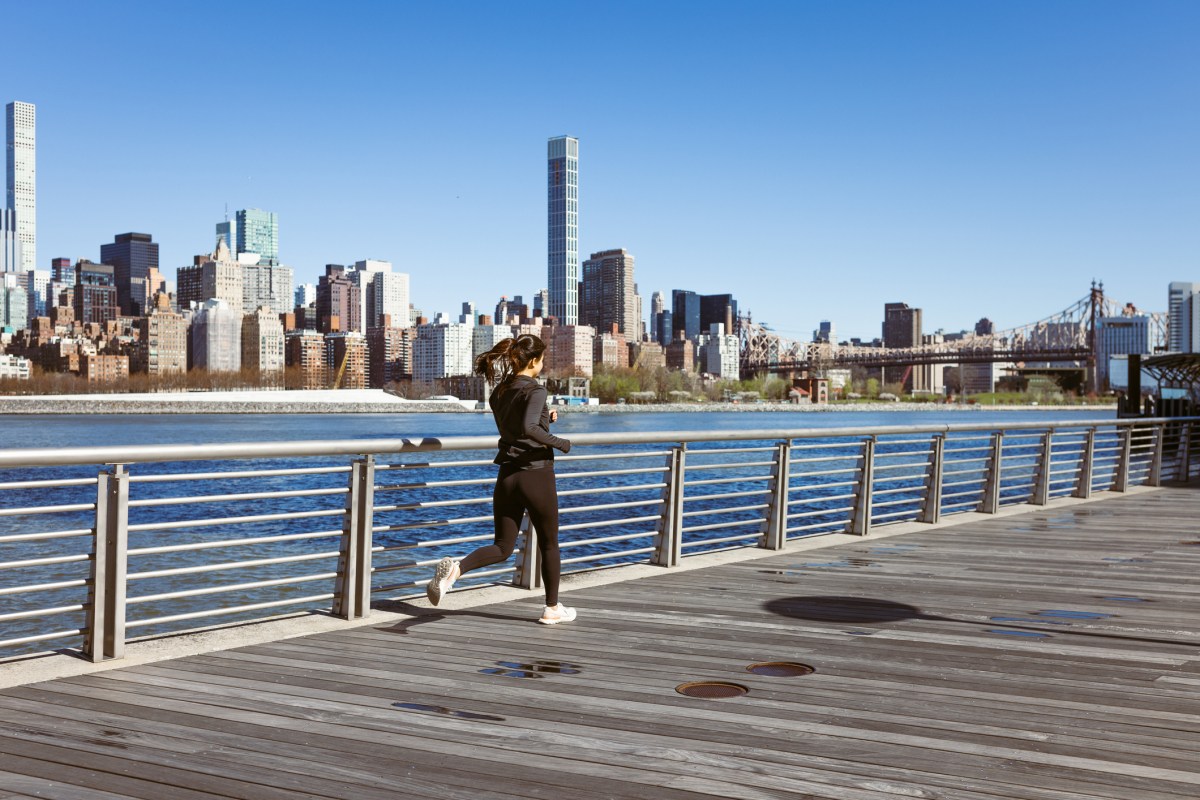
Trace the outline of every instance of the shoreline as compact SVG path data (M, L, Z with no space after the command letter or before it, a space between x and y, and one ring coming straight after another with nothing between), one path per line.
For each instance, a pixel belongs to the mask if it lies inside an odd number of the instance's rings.
M400 398L380 390L314 390L282 392L218 392L163 394L127 394L0 396L0 415L163 414L317 414L480 413L475 402L447 399L418 401ZM884 412L892 411L985 413L991 411L1103 411L1115 414L1116 405L1003 405L884 402L816 405L797 405L781 403L714 403L611 404L607 405L557 405L552 407L565 414L694 413L730 412L743 413L791 413Z

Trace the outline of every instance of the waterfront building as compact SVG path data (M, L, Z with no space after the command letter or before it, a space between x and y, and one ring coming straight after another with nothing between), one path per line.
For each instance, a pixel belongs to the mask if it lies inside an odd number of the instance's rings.
M740 376L740 352L739 339L737 335L730 333L723 323L715 322L710 324L708 338L706 345L706 371L710 374L724 380L738 380Z
M277 214L259 209L244 209L236 212L237 255L248 253L257 254L259 258L257 264L275 266L279 265L279 235Z
M326 357L326 366L331 383L331 388L348 389L362 389L367 387L368 354L366 338L362 333L355 331L326 333L324 338Z
M32 372L32 360L10 354L0 354L0 380L10 379L17 380L29 380Z
M1153 323L1150 315L1136 313L1131 307L1127 307L1127 313L1119 316L1100 318L1097 333L1097 368L1099 372L1099 385L1107 388L1110 371L1114 357L1135 354L1150 356L1153 351Z
M548 316L556 317L563 326L575 326L579 321L578 308L579 260L578 240L579 208L578 139L566 135L548 139Z
M910 308L906 303L886 303L885 308L885 317L882 326L882 335L884 346L888 348L914 348L922 341L922 309ZM905 367L889 367L884 369L884 383L897 383L903 381L905 391L912 391L912 373Z
M411 325L410 310L410 276L406 273L393 272L392 262L377 260L356 261L349 277L359 286L361 307L360 317L363 328L379 327L384 316L389 317L393 326L407 327Z
M691 372L695 367L695 346L692 340L687 338L683 331L676 332L676 338L665 347L667 368L669 369Z
M1171 282L1169 286L1168 309L1168 339L1167 344L1169 352L1188 353L1200 352L1200 283L1188 282Z
M700 297L700 331L711 331L712 324L722 324L726 335L736 335L739 330L737 303L732 294L720 294L716 295L704 295Z
M488 322L474 326L472 333L472 361L480 355L490 350L497 344L507 338L512 337L512 327L504 324L492 324ZM486 314L481 320L489 320Z
M284 328L278 313L268 306L264 305L254 311L243 316L241 338L241 367L255 370L262 376L281 376L285 366Z
M594 253L583 264L583 276L579 314L581 324L592 326L599 331L610 331L615 324L618 333L628 340L637 341L641 338L634 273L634 257L624 249L613 249Z
M85 260L80 260L76 266L77 282L74 288L73 301L75 319L83 323L103 323L116 320L120 313L117 290L115 283L115 269L110 265L98 264Z
M293 310L294 290L294 273L291 267L259 263L241 265L243 286L242 311L247 314L256 313L258 309L265 306L277 314L284 314Z
M555 377L593 377L595 329L590 326L578 325L555 325L542 328L541 337L547 346L546 372Z
M16 280L16 276L9 274L0 284L0 328L10 328L15 331L27 328L29 319L28 308L29 304L28 295L24 287Z
M970 394L991 393L995 391L996 383L999 377L1000 365L995 363L962 363L960 367L960 380L963 394Z
M944 375L947 364L920 364L913 366L911 376L912 393L917 394L932 394L939 395L944 394ZM937 345L945 342L945 334L935 333L922 336L921 343L925 345Z
M444 378L472 374L473 368L472 350L474 326L449 321L448 315L439 314L434 322L418 325L413 350L413 378L418 381L429 382Z
M105 384L128 381L130 370L130 364L128 355L94 354L83 354L80 360L81 369L79 374L89 383Z
M151 269L157 271L159 264L159 245L153 241L150 234L130 232L116 235L113 242L101 245L100 252L101 263L113 265L119 306L124 316L142 316L149 310L145 303L147 297L152 295L159 287L148 290Z
M329 382L325 348L324 335L314 330L297 330L285 334L285 360L287 368L295 370L298 374L297 384L291 388L308 389L326 389Z
M36 254L36 108L32 103L12 102L6 106L6 149L7 165L6 208L15 212L15 223L20 246L20 272L36 268L37 261Z
M320 276L317 288L316 306L317 330L323 333L354 331L362 331L362 305L360 289L349 277L344 266L336 264L327 264L325 275Z
M384 314L383 325L369 328L366 336L369 362L368 369L369 387L379 389L412 376L413 366L413 343L416 337L415 329L407 326L399 327L392 324L390 317Z
M191 324L191 368L207 370L211 372L238 372L241 368L241 340L243 316L240 305L234 306L221 299L209 299L196 311Z
M16 211L8 208L0 208L0 274L18 273L24 269L21 244L16 219Z
M687 339L695 341L701 333L701 307L700 296L693 291L676 289L672 291L672 334L669 341L675 340L678 333L682 332Z
M596 334L593 341L593 365L601 364L611 368L627 368L629 364L629 350L628 341L619 331L618 327L615 323L609 326L609 330Z
M147 316L136 321L136 326L139 333L137 345L134 349L130 367L133 371L146 373L152 376L160 376L185 373L187 369L188 347L188 322L184 317L171 309L168 294L159 292L155 298L155 306Z

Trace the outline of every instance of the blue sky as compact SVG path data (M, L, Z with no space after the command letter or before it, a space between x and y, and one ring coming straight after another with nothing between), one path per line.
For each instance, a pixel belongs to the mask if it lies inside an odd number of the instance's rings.
M938 2L447 2L35 3L0 0L4 53L0 98L38 105L39 262L58 256L98 258L100 244L130 229L154 234L167 275L210 247L225 208L259 207L279 212L281 256L301 281L314 281L325 263L382 257L411 275L413 302L427 313L456 310L466 299L489 311L500 295L531 294L546 285L545 141L564 132L581 139L581 252L624 247L634 254L641 293L678 288L735 295L756 320L805 339L822 319L833 319L841 336L878 336L884 302L923 307L926 329L959 330L985 315L1004 327L1037 320L1082 298L1097 277L1115 300L1162 311L1169 280L1200 280L1200 3L1072 1Z

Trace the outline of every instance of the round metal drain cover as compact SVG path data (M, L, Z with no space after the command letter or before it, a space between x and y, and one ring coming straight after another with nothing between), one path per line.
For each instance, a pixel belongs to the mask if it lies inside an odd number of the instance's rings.
M815 668L808 665L796 662L763 662L752 664L746 667L747 671L760 676L777 677L795 677L815 673Z
M741 696L750 692L747 687L734 683L718 681L694 681L681 684L675 688L677 692L689 697L707 699L723 699Z

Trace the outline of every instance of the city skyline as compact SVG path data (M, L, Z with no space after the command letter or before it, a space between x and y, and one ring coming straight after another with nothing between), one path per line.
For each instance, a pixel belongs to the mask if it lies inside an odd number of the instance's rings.
M83 6L72 16L12 3L5 13L21 29L4 95L38 107L38 269L49 269L49 256L96 259L100 245L123 231L146 231L161 243L165 276L212 248L212 225L225 207L267 209L279 215L280 262L296 269L296 283L314 282L325 264L379 257L412 276L412 300L428 314L545 288L547 227L538 151L549 135L568 130L583 146L578 247L583 253L623 248L637 255L640 291L732 292L753 315L794 339L807 339L821 320L833 320L841 338L875 338L883 304L900 301L924 310L928 329L968 329L983 315L1002 329L1049 315L1085 295L1091 278L1102 279L1114 300L1166 311L1166 283L1197 278L1197 111L1183 99L1195 93L1197 9L1186 3L1090 4L1086 16L1070 3L927 4L756 4L743 8L703 3L693 15L670 3L649 11L572 9L562 23L579 33L579 54L618 31L632 56L627 65L593 64L581 56L559 74L543 71L553 38L534 10L468 5L460 16L441 9L360 6L340 21L301 12L281 18L269 2L246 10L251 22L272 18L280 37L261 54L278 89L254 101L257 113L280 124L190 124L227 94L218 88L235 65L190 65L169 57L171 43L211 17L186 7L125 21L152 35L138 54L119 52L92 71L35 57L49 47L87 41L115 24L106 13ZM326 39L354 38L366 59L317 69L298 54ZM371 46L389 27L428 31L406 54L370 55ZM119 127L78 123L101 115L108 97L144 92ZM428 80L405 80L419 63Z

